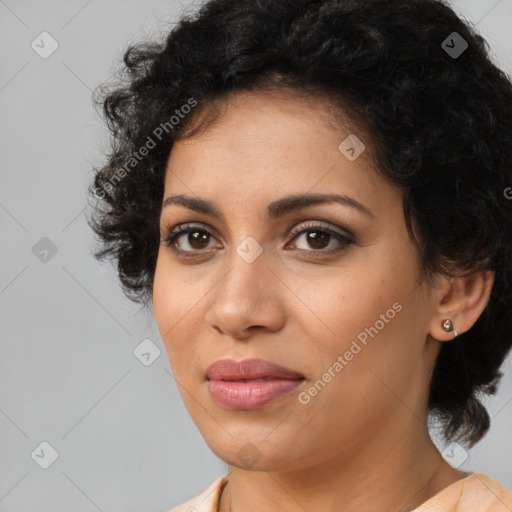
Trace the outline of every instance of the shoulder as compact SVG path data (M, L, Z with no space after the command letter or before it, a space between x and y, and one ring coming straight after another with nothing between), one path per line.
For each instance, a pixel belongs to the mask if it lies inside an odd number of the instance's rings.
M469 476L449 486L423 504L412 512L512 512L512 492L499 483L483 473L474 473Z
M202 493L170 510L167 512L215 512L217 511L219 499L223 489L228 481L227 475L217 478L207 489L205 489Z
M465 479L466 483L461 501L460 508L461 512L474 510L476 505L480 512L512 512L512 492L499 483L483 473L476 473Z

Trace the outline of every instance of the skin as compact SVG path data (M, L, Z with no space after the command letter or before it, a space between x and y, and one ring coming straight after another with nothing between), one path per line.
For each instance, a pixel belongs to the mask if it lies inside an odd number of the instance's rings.
M160 220L162 241L174 225L191 222L212 233L201 244L182 234L177 246L200 255L194 259L177 255L163 241L160 246L154 282L153 310L184 404L212 451L228 464L230 480L221 497L219 510L236 512L297 511L410 511L465 475L447 465L432 442L426 426L426 400L431 373L441 344L454 338L440 327L445 318L453 318L459 334L469 329L479 317L488 301L493 279L491 272L450 279L437 275L430 283L422 274L415 247L407 231L402 208L402 191L377 173L371 159L371 140L361 131L355 132L368 148L354 161L349 161L337 148L352 131L347 127L336 128L325 119L332 107L311 99L278 92L240 93L225 100L221 117L205 132L174 145L167 166L164 197L180 194L208 199L225 215L225 222L176 204L163 208ZM263 358L301 373L306 378L297 390L260 409L234 412L218 405L209 394L205 371L212 362L226 358ZM290 194L307 193L342 193L359 201L374 214L370 216L352 207L333 203L312 206L269 221L265 214L268 203ZM403 307L306 405L297 400L299 393L309 389L366 328L372 326L397 302ZM315 246L304 233L289 237L291 229L313 222L354 236L354 244L344 244L331 235ZM250 264L236 252L237 246L250 235L264 251ZM259 459L250 466L236 455L249 442L256 447ZM317 256L334 247L344 248L336 254Z

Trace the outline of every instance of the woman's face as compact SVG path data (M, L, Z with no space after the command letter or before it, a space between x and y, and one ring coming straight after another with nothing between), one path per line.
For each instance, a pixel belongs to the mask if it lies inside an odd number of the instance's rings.
M361 132L355 134L367 147L357 158L361 146L355 146L348 130L343 132L321 122L320 105L290 96L243 93L229 99L224 113L205 134L175 144L168 161L164 199L179 195L209 203L220 216L170 201L162 210L160 224L162 241L178 225L187 230L177 234L171 245L161 242L156 269L153 300L155 318L184 403L210 448L230 465L268 471L299 469L357 452L393 448L392 439L402 439L422 428L429 378L439 347L428 334L435 303L420 270L417 253L407 231L402 208L402 192L372 169L369 157L370 142ZM238 362L258 359L289 369L283 374L267 364L237 367ZM295 201L292 196L341 196L339 201ZM220 365L208 368L217 361L232 360L232 365Z

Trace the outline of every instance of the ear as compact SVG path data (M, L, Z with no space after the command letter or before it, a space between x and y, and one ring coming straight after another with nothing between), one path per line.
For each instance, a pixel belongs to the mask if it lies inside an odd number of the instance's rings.
M434 338L440 341L447 341L454 338L454 332L446 332L442 326L443 322L448 319L453 321L454 329L459 335L467 331L475 324L487 305L494 282L494 272L482 270L464 276L448 278L442 277L442 284L437 291L434 313L431 320L429 334Z

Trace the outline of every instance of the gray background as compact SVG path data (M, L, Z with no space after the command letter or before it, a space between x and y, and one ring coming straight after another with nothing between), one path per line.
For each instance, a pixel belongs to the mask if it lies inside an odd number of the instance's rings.
M1 167L0 214L2 263L0 270L0 316L2 332L0 351L0 512L32 511L121 512L163 512L197 494L226 471L226 465L210 452L181 402L154 320L122 295L114 268L97 263L91 254L94 239L86 223L86 190L91 178L93 165L101 164L106 132L91 103L91 92L112 75L112 63L121 56L128 43L146 37L164 35L179 12L193 4L170 1L73 0L69 1L0 0L0 51ZM499 394L486 401L493 419L489 435L470 452L461 469L486 473L512 490L512 359L508 358ZM496 58L507 71L512 72L512 0L455 0L457 11L475 23L491 44ZM43 60L30 46L44 30L50 33L60 46L51 56ZM142 364L132 352L147 337L161 350L161 354L149 367ZM436 438L439 448L458 465L467 456L456 447L446 447ZM50 450L39 445L46 440L59 455L47 470L39 466L50 458ZM40 252L54 245L56 254Z

